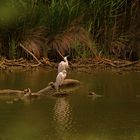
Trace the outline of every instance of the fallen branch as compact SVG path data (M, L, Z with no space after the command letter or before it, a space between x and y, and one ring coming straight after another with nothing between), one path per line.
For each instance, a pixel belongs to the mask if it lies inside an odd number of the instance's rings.
M24 45L20 43L19 45L27 52L37 61L40 66L41 63L33 53L28 50L28 49L23 46Z
M42 60L42 64L43 62L46 66L47 65L51 66L51 64L48 58L44 58L43 56Z
M60 56L64 59L64 57L58 49L56 49Z
M113 63L114 62L109 59L103 58L102 59L103 63L104 63L116 68L117 66L117 65Z
M3 60L0 64L0 66L4 64L4 62Z
M56 49L59 54L63 59L64 61L64 57L58 49ZM72 65L72 64L69 60L69 64Z
M118 68L127 67L134 65L140 62L140 60L132 62L125 64L127 63L117 66Z

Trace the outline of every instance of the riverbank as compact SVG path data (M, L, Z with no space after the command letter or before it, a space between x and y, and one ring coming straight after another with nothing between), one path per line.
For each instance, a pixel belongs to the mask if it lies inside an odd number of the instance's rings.
M99 58L91 58L77 59L73 61L69 61L70 69L80 72L92 73L98 71L114 71L118 72L127 71L133 71L140 72L140 60L135 61L121 60L110 59L101 57ZM51 62L49 59L45 58L40 59L38 62L33 60L27 60L22 58L18 59L9 60L4 58L3 57L0 61L0 70L3 71L14 72L12 71L18 70L25 71L43 68L44 69L48 70L57 69L58 63Z

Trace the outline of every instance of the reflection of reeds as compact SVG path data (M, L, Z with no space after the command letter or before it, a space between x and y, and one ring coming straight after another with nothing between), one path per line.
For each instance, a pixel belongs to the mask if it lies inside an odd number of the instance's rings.
M69 135L70 137L69 130L71 129L72 125L72 119L71 112L71 108L68 101L67 102L66 98L58 98L56 101L56 103L54 109L54 120L56 123L56 131L58 136L62 138L63 137L67 135L67 136Z

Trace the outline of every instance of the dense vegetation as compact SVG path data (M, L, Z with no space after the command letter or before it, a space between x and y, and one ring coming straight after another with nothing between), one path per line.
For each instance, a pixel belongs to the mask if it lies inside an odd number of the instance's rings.
M106 56L111 57L134 60L140 58L140 48L139 44L140 36L140 0L17 0L1 0L0 3L0 56L5 57L11 59L23 57L26 58L30 58L31 57L23 47L23 46L31 52L38 58L44 57L48 57L51 59L57 59L61 56L59 54L65 55L69 54L73 58L82 58L106 55Z

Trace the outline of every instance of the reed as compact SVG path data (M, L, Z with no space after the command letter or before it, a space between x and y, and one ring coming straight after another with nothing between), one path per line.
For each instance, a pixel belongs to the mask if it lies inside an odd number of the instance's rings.
M86 5L89 7L88 12L87 12L89 16L85 16L90 18L86 18L87 24L89 27L90 31L93 36L93 39L98 43L100 47L96 48L99 50L99 53L101 49L103 53L108 55L112 54L116 56L116 57L120 57L121 56L123 58L127 57L126 53L132 53L132 47L128 45L129 39L130 41L132 37L130 33L130 30L134 30L139 29L138 26L139 22L137 18L139 17L138 14L139 4L140 2L136 0L128 1L130 0L90 0L90 2ZM136 32L140 32L140 29L139 31Z
M14 0L1 0L0 5L0 54L10 58L23 57L28 57L25 51L20 48L19 43L21 43L31 52L38 58L49 55L52 56L53 54L56 59L58 55L57 50L59 50L63 56L70 53L73 58L80 57L91 57L101 53L104 55L112 55L118 58L120 57L125 58L130 58L134 51L137 56L137 49L136 45L134 45L139 35L140 29L139 25L140 25L139 17L140 2L137 0L87 0L76 0L33 0L32 1L26 0L22 0L18 1Z

